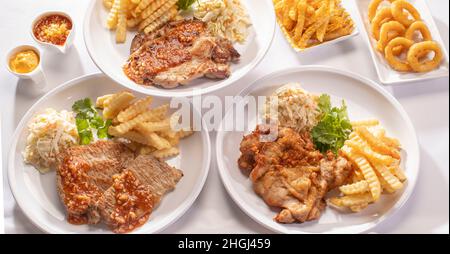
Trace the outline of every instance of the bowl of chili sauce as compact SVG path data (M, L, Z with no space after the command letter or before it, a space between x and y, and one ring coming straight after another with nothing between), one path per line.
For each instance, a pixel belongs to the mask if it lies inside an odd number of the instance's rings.
M35 18L32 24L32 29L31 33L34 40L41 45L51 50L55 50L60 52L65 53L72 43L74 34L74 25L70 16L66 13L59 11L49 11L41 14Z

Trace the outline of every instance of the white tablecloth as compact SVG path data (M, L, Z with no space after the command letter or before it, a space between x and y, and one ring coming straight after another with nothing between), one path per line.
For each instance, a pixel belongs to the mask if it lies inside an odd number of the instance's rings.
M386 87L401 103L409 115L416 129L420 143L421 161L421 171L417 185L411 198L402 210L373 230L377 233L449 233L449 80L446 78L393 88ZM72 0L17 0L13 1L2 1L0 20L0 58L3 64L8 49L18 44L33 43L29 33L29 26L34 16L43 11L51 9L68 11L74 19L77 30L75 41L75 48L57 63L47 63L44 67L49 83L47 90L78 76L99 71L89 57L83 41L82 24L88 1ZM221 96L234 95L244 87L265 74L288 67L303 65L326 65L358 73L373 80L378 81L367 47L362 36L318 50L300 55L293 53L277 27L275 39L269 52L259 66L238 82L231 86L216 93ZM232 201L221 183L216 164L213 157L209 176L203 190L191 209L179 220L163 233L271 233L243 213ZM3 65L0 69L0 97L3 125L1 129L3 154L5 233L41 233L23 214L11 194L5 174L7 165L6 160L11 137L20 119L30 107L42 94L35 94L26 89L23 82L7 72ZM449 36L449 1L437 0L428 0L436 23L448 50ZM214 147L215 134L211 133L211 139Z

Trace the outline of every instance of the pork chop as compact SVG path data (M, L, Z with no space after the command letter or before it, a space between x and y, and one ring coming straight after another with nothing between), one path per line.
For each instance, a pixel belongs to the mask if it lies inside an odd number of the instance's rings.
M149 186L140 182L131 171L126 170L119 174L113 176L113 185L104 193L103 208L101 211L102 216L107 225L116 233L127 233L144 224L148 219L156 203L155 197L151 191Z
M60 198L67 210L69 222L75 224L96 224L101 220L100 213L103 196L103 192L107 190L113 183L112 176L120 172L134 159L134 155L125 145L110 141L99 141L93 144L82 146L77 146L69 148L61 157L59 165L57 169L57 185Z
M173 189L183 175L181 171L170 166L166 163L150 155L140 155L119 175L114 176L114 183L105 193L103 209L101 211L106 224L110 227L117 233L126 233L143 224L148 220L153 208L157 206L164 194Z
M138 34L133 40L130 50L131 54L123 69L125 74L132 80L137 83L143 85L157 85L167 88L171 88L181 85L188 85L192 80L203 77L215 79L223 79L229 77L231 73L230 63L238 60L240 56L229 40L211 35L206 28L206 23L196 19L171 22L167 24L159 30L151 34Z

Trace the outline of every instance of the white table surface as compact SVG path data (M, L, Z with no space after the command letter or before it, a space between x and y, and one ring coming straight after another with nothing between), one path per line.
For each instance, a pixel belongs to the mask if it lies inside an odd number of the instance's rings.
M411 198L403 209L372 231L376 233L449 233L449 80L446 78L393 88L385 87L401 102L411 119L419 137L421 156L421 171L417 185ZM71 0L17 0L13 1L2 1L0 20L0 57L1 61L0 74L0 94L2 126L3 169L5 229L5 233L42 233L23 214L11 194L5 172L7 167L6 160L12 135L20 119L31 106L42 94L26 89L27 84L7 72L4 67L6 51L18 44L33 43L29 33L29 26L34 16L43 11L53 9L66 11L71 14L78 29L73 48L67 55L58 62L46 63L44 67L48 80L47 90L73 78L86 74L99 72L87 53L83 40L82 29L83 18L89 1ZM358 73L378 82L370 54L362 36L316 51L300 55L293 53L278 28L273 44L267 55L258 67L238 82L216 94L221 96L233 95L258 78L273 71L300 65L326 65ZM244 214L232 201L221 183L216 164L213 157L209 176L202 192L190 210L178 221L162 232L165 233L271 233ZM441 0L428 0L434 18L448 51L449 37L449 1ZM211 139L214 147L215 134L211 132ZM361 27L358 19L356 24Z

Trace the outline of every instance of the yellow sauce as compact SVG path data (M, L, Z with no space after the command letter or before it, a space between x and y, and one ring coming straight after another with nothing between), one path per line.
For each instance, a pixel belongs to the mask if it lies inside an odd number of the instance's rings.
M40 60L38 55L37 54L37 53L32 50L26 50L16 53L10 60L9 65L11 70L17 73L28 73L33 71L38 65Z

